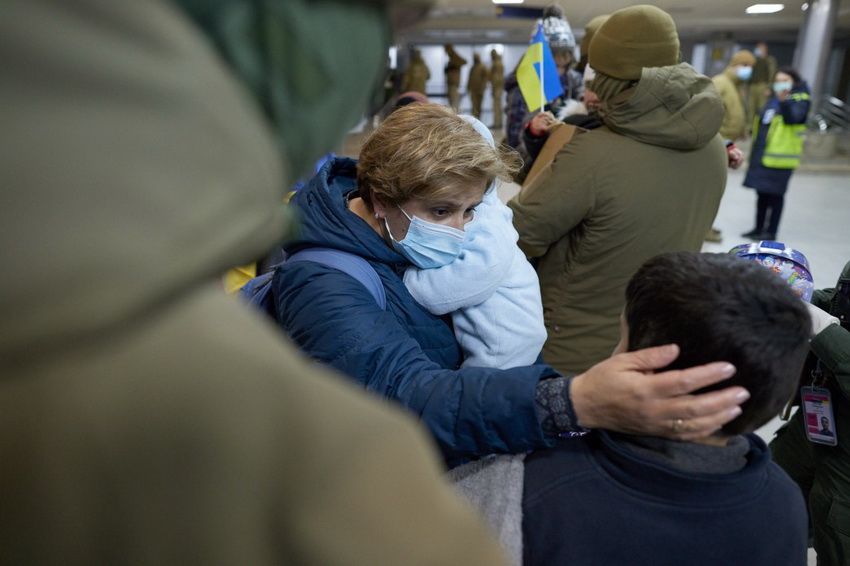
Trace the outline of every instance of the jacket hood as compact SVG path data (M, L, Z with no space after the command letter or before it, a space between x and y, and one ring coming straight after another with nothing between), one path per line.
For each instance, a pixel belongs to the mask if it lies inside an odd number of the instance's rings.
M0 360L30 359L86 343L88 338L121 332L131 320L156 316L159 309L219 277L226 269L259 258L283 234L285 213L282 203L286 187L280 153L247 92L236 82L198 31L166 3L80 0L74 6L36 1L10 3L0 19L0 69L0 117L5 133L0 143L2 265L8 270L0 285Z
M723 103L711 80L684 62L675 66L644 68L641 78L636 87L625 92L612 100L603 121L612 131L642 142L663 147L682 149L695 149L705 146L719 131L724 115Z
M390 264L409 265L409 261L389 246L375 230L359 217L348 209L347 200L349 193L357 190L356 173L356 161L348 158L336 158L327 162L313 178L293 196L290 203L296 207L300 222L300 236L286 245L286 252L291 253L306 247L321 246L342 250L359 255L367 259Z

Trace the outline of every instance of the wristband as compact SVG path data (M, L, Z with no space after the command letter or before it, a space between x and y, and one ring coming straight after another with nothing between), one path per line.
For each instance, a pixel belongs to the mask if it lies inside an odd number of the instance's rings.
M569 390L573 377L561 377L540 380L538 384L535 401L538 417L541 428L547 437L568 436L585 433L589 430L580 426L571 401Z
M536 130L532 125L532 122L529 122L526 126L526 128L531 134L532 135L536 137L540 137L546 132Z

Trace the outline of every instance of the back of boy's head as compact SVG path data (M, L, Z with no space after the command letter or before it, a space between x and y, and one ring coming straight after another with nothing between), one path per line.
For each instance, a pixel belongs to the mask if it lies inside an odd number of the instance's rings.
M752 432L778 414L784 405L794 394L807 351L811 321L804 304L777 275L757 263L727 254L706 254L677 252L659 255L647 261L636 273L627 286L625 316L629 331L628 347L630 351L652 346L674 343L680 346L681 354L667 369L684 368L716 361L726 361L735 365L737 372L732 378L698 391L705 392L736 385L744 386L752 396L742 405L743 413L722 427L722 434L728 436Z

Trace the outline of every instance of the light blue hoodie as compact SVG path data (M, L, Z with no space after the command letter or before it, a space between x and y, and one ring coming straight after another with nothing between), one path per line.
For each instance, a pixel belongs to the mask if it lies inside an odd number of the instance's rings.
M464 227L469 236L461 254L453 263L434 269L408 268L404 276L404 282L411 295L433 315L451 314L456 338L464 353L463 367L494 367L504 369L533 364L537 358L547 337L543 316L540 288L536 272L517 245L518 235L512 224L512 211L498 199L495 188L491 186L475 211L475 218ZM495 147L493 136L487 127L473 116L462 115L469 122Z

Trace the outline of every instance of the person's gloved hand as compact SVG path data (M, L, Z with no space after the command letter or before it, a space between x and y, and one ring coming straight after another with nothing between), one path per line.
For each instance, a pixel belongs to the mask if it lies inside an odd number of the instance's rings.
M826 312L810 303L806 303L806 306L809 312L812 322L812 337L816 336L831 324L839 324L839 320Z

